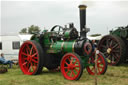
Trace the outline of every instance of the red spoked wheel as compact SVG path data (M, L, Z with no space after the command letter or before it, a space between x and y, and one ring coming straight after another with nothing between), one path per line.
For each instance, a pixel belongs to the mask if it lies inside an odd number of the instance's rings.
M40 44L35 41L27 41L23 43L20 49L19 54L19 65L23 73L29 75L33 75L38 74L42 71L43 65L43 59L44 55L43 57L43 51L40 45Z
M105 58L103 54L101 53L99 53L97 59L97 74L100 75L105 73L107 69L107 63ZM89 66L86 67L87 70L90 75L95 75L95 53L93 53L89 58L89 62L88 60Z
M61 61L61 65L60 65L61 67L61 71L64 77L69 80L76 80L80 79L81 76L83 72L83 67L81 58L76 54L74 53L68 53L64 55Z

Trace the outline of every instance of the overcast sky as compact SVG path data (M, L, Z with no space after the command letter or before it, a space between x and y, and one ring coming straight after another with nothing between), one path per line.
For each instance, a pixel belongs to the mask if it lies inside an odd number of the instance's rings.
M1 22L0 35L3 34L16 34L23 28L28 27L31 25L36 25L40 27L42 31L45 27L47 29L51 29L54 25L58 24L63 26L68 23L73 22L76 28L79 30L80 26L79 25L79 12L78 5L81 4L85 4L88 6L87 11L87 27L90 28L90 32L87 34L96 34L94 33L108 34L108 31L112 29L115 29L115 27L128 25L128 1L79 1L75 0L69 1L65 1L59 0L61 1L56 0L58 1L2 1L1 4Z

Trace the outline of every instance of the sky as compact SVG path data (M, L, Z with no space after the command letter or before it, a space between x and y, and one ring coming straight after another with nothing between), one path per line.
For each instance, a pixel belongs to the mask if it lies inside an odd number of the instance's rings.
M81 4L85 4L88 6L87 9L87 15L86 13L87 19L86 18L87 23L86 25L88 29L89 28L90 28L90 32L87 34L89 35L98 33L104 35L109 33L109 30L114 29L119 26L124 26L128 25L128 0L117 0L119 1L112 0L114 1L106 0L97 0L99 1L93 0L85 0L87 1L79 0L70 0L66 1L60 0L45 0L41 1L37 0L38 1L33 0L23 1L22 0L18 1L7 0L3 0L0 2L1 6L1 16L0 31L0 35L13 34L18 34L19 32L22 28L26 28L32 25L40 26L41 30L47 29L49 30L55 25L59 25L63 26L66 24L73 22L77 30L79 31L80 27L79 18L79 11L78 6Z

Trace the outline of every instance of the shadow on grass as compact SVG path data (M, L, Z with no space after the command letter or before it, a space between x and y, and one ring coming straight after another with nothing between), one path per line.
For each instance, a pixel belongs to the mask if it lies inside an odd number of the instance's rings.
M121 65L118 66L128 67L128 62L124 62L126 63L122 63Z
M42 69L42 73L41 71L40 75L47 74L55 74L55 75L59 73L61 73L61 71L57 71L49 70L45 68L46 69Z

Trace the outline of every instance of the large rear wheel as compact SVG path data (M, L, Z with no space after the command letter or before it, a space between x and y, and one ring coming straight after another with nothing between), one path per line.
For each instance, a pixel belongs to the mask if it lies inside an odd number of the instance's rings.
M106 59L109 65L118 65L123 62L124 62L125 59L126 47L124 42L120 37L112 35L106 35L108 36L104 36L100 41L98 45L98 49L106 56Z
M40 44L35 41L27 41L23 43L20 49L19 54L19 65L23 73L27 75L32 75L39 74L42 70L44 62L44 58L43 60L44 56L44 54L43 50L40 45Z
M76 54L74 53L68 53L64 55L61 61L61 65L60 65L61 67L61 71L64 77L69 80L79 80L83 72L83 67L81 58Z

